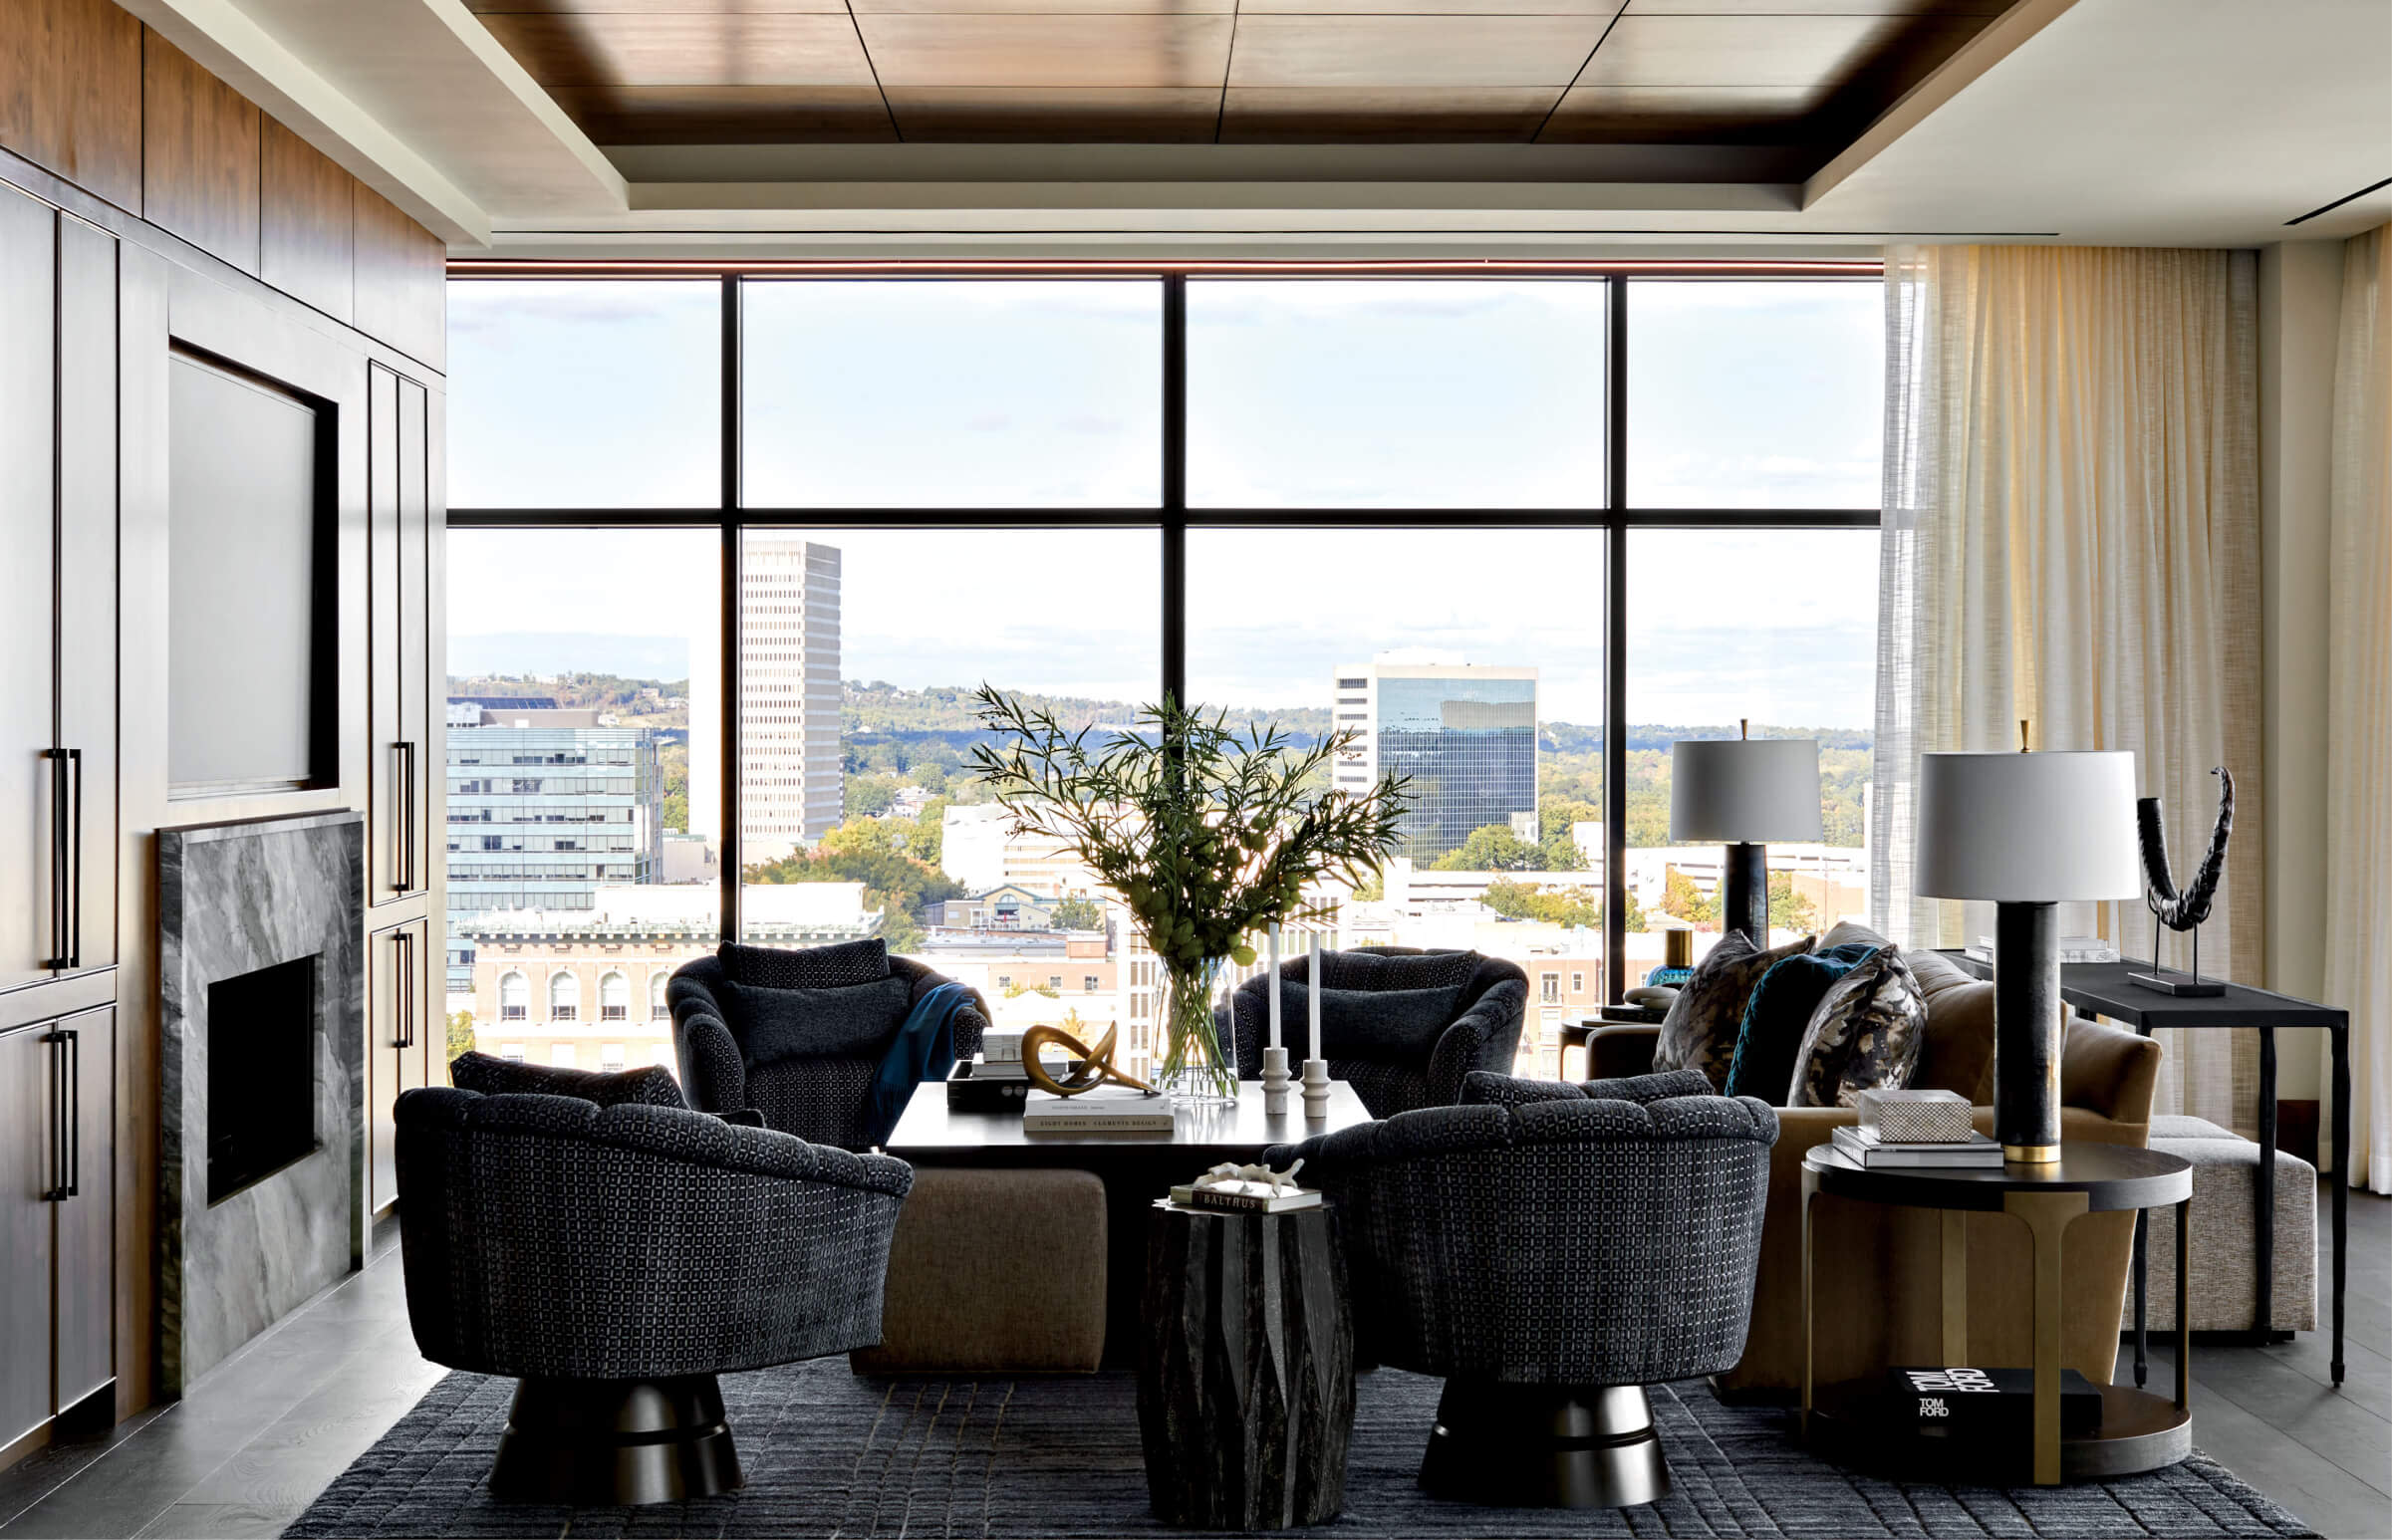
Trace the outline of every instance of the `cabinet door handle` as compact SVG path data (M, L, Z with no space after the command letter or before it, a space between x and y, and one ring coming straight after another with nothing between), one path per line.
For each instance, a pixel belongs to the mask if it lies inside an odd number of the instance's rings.
M70 830L72 887L68 898L68 950L66 966L70 969L80 969L80 934L84 890L83 853L84 776L82 755L79 747L65 750L71 773L73 792L73 811L69 826Z
M45 748L40 754L51 763L52 796L51 851L51 890L52 955L42 963L47 970L62 971L72 968L68 913L68 868L70 860L68 814L70 791L70 751L62 748Z
M49 1155L51 1166L49 1183L42 1192L43 1200L57 1202L68 1196L67 1172L68 1156L68 1089L66 1072L66 1032L55 1029L43 1034L40 1041L57 1049L52 1059L49 1095L51 1121Z
M398 798L393 827L398 848L393 866L392 889L397 892L409 892L414 886L414 839L416 824L414 814L414 789L415 747L411 741L398 740L392 746L398 767L395 773L396 794Z
M67 1125L69 1157L66 1170L65 1197L72 1199L80 1194L80 1029L64 1029L67 1066L66 1071L68 1108Z
M415 1046L411 967L412 935L404 929L394 932L393 939L397 975L395 992L399 1018L395 1035L397 1046L403 1048Z

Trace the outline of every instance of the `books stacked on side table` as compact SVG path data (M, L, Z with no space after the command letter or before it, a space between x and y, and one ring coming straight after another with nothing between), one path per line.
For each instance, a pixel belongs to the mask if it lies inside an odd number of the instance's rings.
M1285 1172L1272 1172L1265 1164L1241 1165L1226 1163L1215 1166L1192 1183L1171 1186L1170 1197L1174 1204L1185 1208L1273 1213L1320 1207L1324 1196L1319 1190L1297 1186L1292 1177L1303 1162L1299 1160Z
M2034 1371L2020 1368L1896 1368L1887 1370L1891 1403L1901 1420L1914 1423L1919 1431L1960 1436L2022 1436L2032 1429ZM2062 1370L2059 1394L2062 1437L2083 1437L2098 1433L2104 1416L2101 1392L2075 1369Z
M1167 1094L1156 1095L1118 1084L1105 1084L1067 1098L1039 1090L1031 1090L1022 1108L1024 1134L1145 1133L1171 1134L1175 1128L1175 1098Z
M1854 1163L1870 1169L1905 1167L1932 1168L1999 1167L2003 1163L2001 1146L1974 1129L1970 1102L1956 1093L1942 1090L1868 1090L1860 1093L1858 1126L1833 1129L1834 1148Z
M983 1032L981 1051L970 1060L957 1062L946 1081L949 1111L1012 1111L1024 1106L1030 1089L1021 1057L1022 1028L1014 1027L990 1027Z

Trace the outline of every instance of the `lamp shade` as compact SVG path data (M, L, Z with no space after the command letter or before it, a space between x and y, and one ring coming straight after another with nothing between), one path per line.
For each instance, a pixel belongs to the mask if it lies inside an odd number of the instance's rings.
M2135 757L2129 752L1990 752L1922 754L1915 890L1921 897L2022 902L2119 899L2142 894L2135 821Z
M1819 840L1822 834L1817 741L1808 739L1735 739L1731 740L1680 740L1673 745L1671 812L1671 838L1676 842L1751 844Z

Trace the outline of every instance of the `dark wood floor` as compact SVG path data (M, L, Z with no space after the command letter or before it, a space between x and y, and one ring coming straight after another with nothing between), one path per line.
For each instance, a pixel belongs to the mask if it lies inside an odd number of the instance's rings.
M395 1236L385 1227L370 1265L210 1372L184 1399L92 1439L54 1446L0 1474L0 1537L277 1535L337 1473L373 1443L444 1372L420 1359L407 1332ZM2195 1344L2195 1432L2198 1445L2335 1540L2379 1540L2392 1534L2392 1199L2353 1194L2346 1385L2338 1393L2329 1386L2327 1339L2312 1332L2285 1344L2250 1347ZM2173 1385L2173 1360L2156 1348L2152 1384Z

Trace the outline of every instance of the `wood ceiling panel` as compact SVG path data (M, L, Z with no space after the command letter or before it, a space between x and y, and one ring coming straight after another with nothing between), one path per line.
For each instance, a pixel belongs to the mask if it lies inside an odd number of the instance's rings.
M1248 16L1240 17L1228 84L1236 88L1367 87L1415 86L1433 88L1567 86L1603 35L1609 19L1597 17L1485 16Z
M1577 82L1585 86L1670 87L1809 87L1840 82L1940 43L1945 55L1982 27L1983 18L1947 20L1889 16L1825 15L1724 16L1640 16L1632 11L1620 17Z
M1789 15L1974 16L1990 18L2007 9L2016 0L1628 0L1627 13L1633 16L1678 15Z
M889 106L907 141L1053 142L1207 142L1213 138L1219 114L1218 88L1010 89L961 87L890 88Z
M797 13L845 14L845 0L463 0L467 10L484 15L512 13L557 14L748 14Z
M872 86L874 76L847 14L765 13L718 14L486 13L480 20L540 84L551 87L653 86Z
M1222 143L1524 142L1533 139L1559 95L1551 86L1446 90L1403 86L1399 88L1233 88L1226 93L1220 130Z
M897 133L879 89L868 85L785 87L552 87L549 93L596 144L671 144L895 141Z
M971 15L874 14L856 18L883 87L1082 88L1219 88L1227 60L1233 19L1229 16L977 14Z
M1579 87L1567 92L1538 136L1540 142L1689 143L1786 143L1804 139L1815 127L1814 116L1832 95L1826 89L1809 87Z
M1238 9L1238 0L855 0L852 8L858 15L877 14L1184 15L1230 15Z
M1417 15L1591 16L1607 20L1621 11L1623 0L1240 0L1238 8L1242 16L1271 15Z

